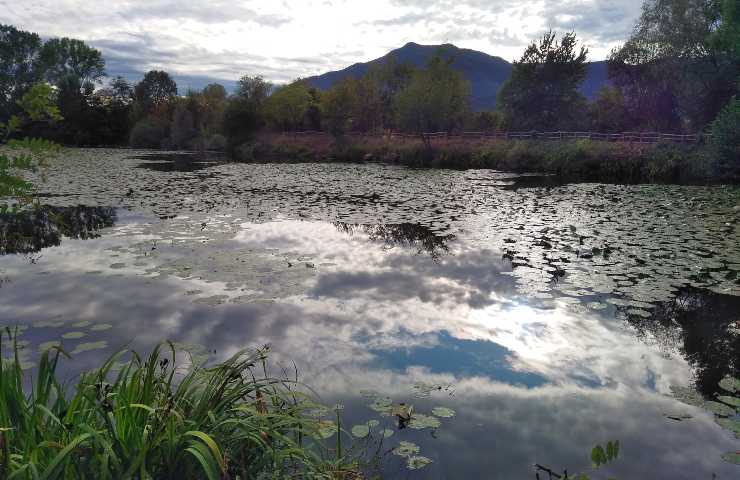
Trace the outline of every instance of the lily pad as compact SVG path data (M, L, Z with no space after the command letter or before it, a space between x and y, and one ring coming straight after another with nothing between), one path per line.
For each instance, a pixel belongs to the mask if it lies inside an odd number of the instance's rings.
M740 465L740 452L729 452L724 454L723 454L721 458L726 462L738 465Z
M736 408L740 408L740 398L731 396L718 396L717 399L722 402L728 405L732 406Z
M670 389L674 398L679 401L686 404L699 407L702 407L705 401L701 395L693 389L686 387L677 386L673 385Z
M352 427L351 431L353 435L354 436L358 438L364 438L368 436L370 431L370 427L366 424L362 425L356 425Z
M99 341L95 342L88 342L79 344L70 354L77 354L82 353L88 351L102 349L106 348L108 345L107 341Z
M410 457L415 454L420 452L420 447L412 442L404 441L399 442L399 446L393 449L393 454L404 457Z
M85 337L87 335L83 332L69 332L62 335L62 338L67 339L77 339Z
M388 438L394 435L394 431L391 429L383 429L380 434L384 438Z
M440 427L441 423L438 419L432 416L421 414L413 414L408 426L413 429L423 429L430 428L435 429Z
M704 405L705 409L719 416L724 417L730 417L735 415L735 409L726 405L722 403L711 401L707 401Z
M379 425L379 421L374 419L369 421L368 420L367 424L371 429L376 427Z
M92 331L104 331L113 328L113 326L114 325L102 323L104 324L98 324L94 325L89 329Z
M392 400L388 397L384 397L382 398L376 398L368 407L382 415L391 415L392 405Z
M724 390L733 393L740 392L740 379L734 378L729 376L724 378L719 382L719 386Z
M407 459L407 468L410 470L417 470L423 468L433 461L427 457L421 456L412 456Z
M716 421L723 429L733 432L736 436L740 437L740 420L735 420L727 418L717 418Z
M455 416L456 412L452 409L445 407L434 407L431 412L434 416L442 418L450 418Z

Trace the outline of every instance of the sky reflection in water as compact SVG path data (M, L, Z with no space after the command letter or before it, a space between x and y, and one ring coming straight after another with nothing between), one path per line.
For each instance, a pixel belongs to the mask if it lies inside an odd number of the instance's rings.
M620 306L584 308L585 300L562 295L538 300L521 293L509 259L471 239L464 229L453 234L410 223L363 225L273 218L263 223L243 221L223 235L205 238L213 224L203 227L203 246L165 241L162 233L144 226L159 222L133 210L77 207L35 220L39 228L7 228L32 233L33 242L3 240L7 255L0 258L0 316L2 323L30 326L21 335L32 360L39 345L78 331L84 336L61 340L67 349L89 346L65 364L70 373L93 367L101 356L124 344L146 350L162 339L204 345L219 360L245 347L271 343L275 362L292 369L292 362L327 404L342 402L350 424L377 418L358 391L369 388L427 410L440 404L455 408L458 416L444 421L436 439L426 431L399 431L390 441L412 440L435 462L416 476L420 478L534 478L531 467L535 462L573 471L587 467L589 449L595 444L619 438L625 459L606 472L626 478L732 478L739 470L720 461L720 454L737 448L737 442L712 422L711 416L668 398L670 384L687 385L702 368L714 380L716 367L696 355L702 346L713 345L718 357L740 351L737 345L717 346L715 340L734 321L726 314L738 304L725 299L710 299L716 329L689 334L684 318L710 318L705 307L700 315L660 307L666 326L615 319ZM412 385L417 382L454 384L454 395L435 393L431 399L414 399ZM228 265L245 261L255 281L246 285L235 280ZM399 460L391 458L386 467L391 476L407 476ZM680 423L665 419L666 414L689 413L695 418ZM192 263L187 274L182 258L214 257ZM702 332L709 340L691 345Z

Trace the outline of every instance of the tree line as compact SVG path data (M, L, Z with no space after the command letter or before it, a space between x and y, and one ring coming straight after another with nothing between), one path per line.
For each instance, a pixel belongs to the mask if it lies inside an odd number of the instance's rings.
M6 121L18 108L17 102L34 83L44 82L54 87L54 97L64 121L31 123L22 134L47 138L67 144L88 145L128 144L135 147L206 149L232 149L251 141L256 131L325 130L341 141L346 132L392 130L415 132L475 130L589 130L607 132L646 130L669 132L698 132L712 125L719 135L730 137L740 121L740 105L737 99L740 75L740 8L736 0L646 0L641 17L629 39L608 58L609 82L590 103L577 89L586 77L588 51L571 31L560 38L551 31L528 46L498 94L496 111L474 112L470 109L470 83L453 67L454 59L439 53L422 68L390 60L359 78L345 78L323 92L302 79L277 87L259 76L244 76L230 95L219 83L181 94L169 73L153 69L134 85L119 76L104 85L105 63L100 52L81 41L66 38L41 41L39 35L0 25L0 121Z

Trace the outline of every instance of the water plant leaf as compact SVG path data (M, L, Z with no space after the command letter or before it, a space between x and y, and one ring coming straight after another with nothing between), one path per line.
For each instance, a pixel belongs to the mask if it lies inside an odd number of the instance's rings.
M382 415L391 415L392 405L392 400L388 397L381 398L376 398L368 407Z
M721 458L726 462L738 465L740 465L740 451L736 452L728 452L722 455Z
M399 442L399 446L393 449L392 453L399 456L404 457L410 457L415 454L420 452L420 447L412 442L404 441Z
M391 429L383 429L381 432L381 436L384 438L388 438L394 435L394 431Z
M62 338L67 339L78 339L86 336L87 335L83 332L69 332L62 335Z
M718 385L724 390L731 393L735 393L740 392L740 379L735 378L727 376L720 381Z
M604 449L601 445L596 445L591 452L591 458L593 465L597 468L606 463L607 463L607 455Z
M722 403L712 401L708 401L704 403L703 407L707 410L713 413L718 416L723 417L732 417L735 413L735 409L726 405Z
M433 415L442 418L450 418L455 416L456 412L452 409L445 407L436 407L431 410Z
M337 429L336 424L332 421L327 420L323 420L318 422L318 427L317 432L319 437L325 440L330 438L336 433Z
M726 404L732 406L736 408L740 408L740 399L739 397L727 396L718 396L717 399Z
M702 407L704 403L703 397L697 392L695 390L688 387L684 387L672 385L670 388L673 398L685 404L693 406Z
M427 457L421 456L412 456L407 459L407 468L410 470L417 470L423 468L433 461Z
M374 419L367 422L368 427L372 429L378 426L380 422L377 420Z
M411 429L423 429L430 428L435 429L440 427L441 423L438 419L432 416L422 414L418 414L414 413L408 425Z
M354 436L358 438L364 438L368 436L370 431L370 427L366 424L361 424L363 425L356 425L352 427L351 431L353 435Z
M733 432L736 436L740 437L740 420L736 420L727 418L718 418L714 420L724 429Z

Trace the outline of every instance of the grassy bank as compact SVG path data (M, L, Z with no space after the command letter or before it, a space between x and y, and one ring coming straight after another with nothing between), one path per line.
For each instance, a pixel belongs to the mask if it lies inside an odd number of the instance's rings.
M339 143L324 135L268 135L259 137L255 143L243 146L236 156L243 161L342 162L380 161L416 167L461 169L474 168L487 168L518 173L537 172L557 175L567 180L638 182L693 182L716 181L739 182L740 176L736 171L719 175L707 147L691 145L671 144L610 143L601 141L579 140L548 141L452 139L434 140L429 148L419 139L408 138L387 140L379 137L348 137Z
M44 353L31 379L25 376L16 355L15 361L0 360L0 478L37 479L117 479L121 478L192 479L302 478L359 479L356 462L323 446L322 439L338 431L332 422L320 419L319 413L327 411L296 390L294 383L266 376L264 350L251 353L241 352L224 363L208 368L193 366L185 370L175 356L175 347L156 348L146 360L129 351L130 359L120 362L125 352L112 356L98 369L81 375L70 392L58 380L57 368L63 353L57 349Z

